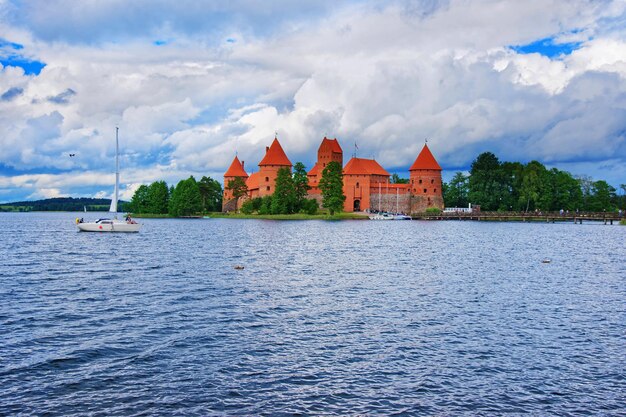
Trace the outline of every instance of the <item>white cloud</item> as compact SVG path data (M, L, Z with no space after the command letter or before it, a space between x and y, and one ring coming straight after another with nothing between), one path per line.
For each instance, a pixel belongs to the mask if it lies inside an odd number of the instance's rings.
M193 174L220 177L237 150L249 170L254 168L276 131L292 162L303 161L310 166L322 136L338 137L348 158L356 140L360 156L373 156L392 171L411 164L426 138L444 168L465 168L480 151L491 150L503 159L524 161L535 158L553 164L620 159L625 150L626 44L624 27L610 23L625 16L622 2L499 1L467 2L461 0L437 3L347 4L339 8L330 3L282 4L286 11L272 30L263 30L270 12L248 1L219 6L205 4L184 9L168 3L134 3L122 19L103 29L100 25L118 15L114 3L82 3L73 14L59 14L66 8L63 1L43 7L0 5L0 26L8 40L24 44L24 54L48 64L37 77L10 66L0 70L0 93L19 87L23 93L0 105L0 166L40 173L0 177L3 194L22 183L34 191L58 189L60 193L81 192L88 183L94 195L110 184L106 178L113 161L115 126L120 126L123 174L129 194L139 184L165 178L169 183ZM518 54L508 47L554 36L556 42L582 42L581 47L569 55L551 59L538 54ZM215 10L228 16L225 21L210 29ZM245 29L231 14L238 13L253 26ZM619 181L613 173L595 169L593 174ZM47 99L69 91L76 92L56 102ZM164 46L153 45L156 39L167 40Z

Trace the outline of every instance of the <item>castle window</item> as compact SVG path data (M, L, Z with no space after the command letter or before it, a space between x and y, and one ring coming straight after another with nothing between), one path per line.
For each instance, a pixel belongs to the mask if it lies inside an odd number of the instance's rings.
M437 191L436 187L433 191L435 194Z
M269 177L265 177L265 181L268 182L269 182Z
M359 182L356 183L356 188L359 188Z
M431 184L434 184L434 179L431 179Z
M414 179L412 179L411 182L411 184L414 184Z
M266 189L268 191L270 191L270 186L267 186Z
M427 189L426 188L423 190L425 194L426 192L427 194Z
M419 180L419 184L422 184L422 180L420 178Z

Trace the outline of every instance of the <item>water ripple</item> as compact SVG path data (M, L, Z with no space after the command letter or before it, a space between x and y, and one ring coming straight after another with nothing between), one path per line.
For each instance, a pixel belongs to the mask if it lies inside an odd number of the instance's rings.
M0 274L0 415L126 416L165 415L396 415L623 415L626 402L626 303L625 227L596 225L445 222L287 222L220 220L147 220L141 233L134 235L77 234L72 223L74 215L61 213L2 214Z

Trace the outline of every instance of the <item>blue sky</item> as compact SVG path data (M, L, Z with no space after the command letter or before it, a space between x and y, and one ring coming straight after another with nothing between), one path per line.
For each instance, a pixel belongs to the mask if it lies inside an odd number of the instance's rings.
M394 1L210 2L156 0L85 2L62 0L29 2L0 1L0 202L59 196L111 196L115 126L120 126L123 194L128 199L139 185L163 179L171 184L190 175L221 178L236 152L252 172L276 132L290 159L312 167L322 136L336 137L343 146L346 161L358 141L360 157L373 157L391 172L405 174L426 139L444 170L444 179L466 169L480 152L492 151L502 160L526 162L535 159L551 167L606 180L615 186L626 183L626 6L623 1L455 0Z

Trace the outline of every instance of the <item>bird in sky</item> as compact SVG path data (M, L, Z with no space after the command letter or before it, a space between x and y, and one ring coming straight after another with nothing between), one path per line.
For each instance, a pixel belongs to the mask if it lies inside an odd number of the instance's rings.
M73 153L70 153L69 156L71 157L73 157L77 154Z

